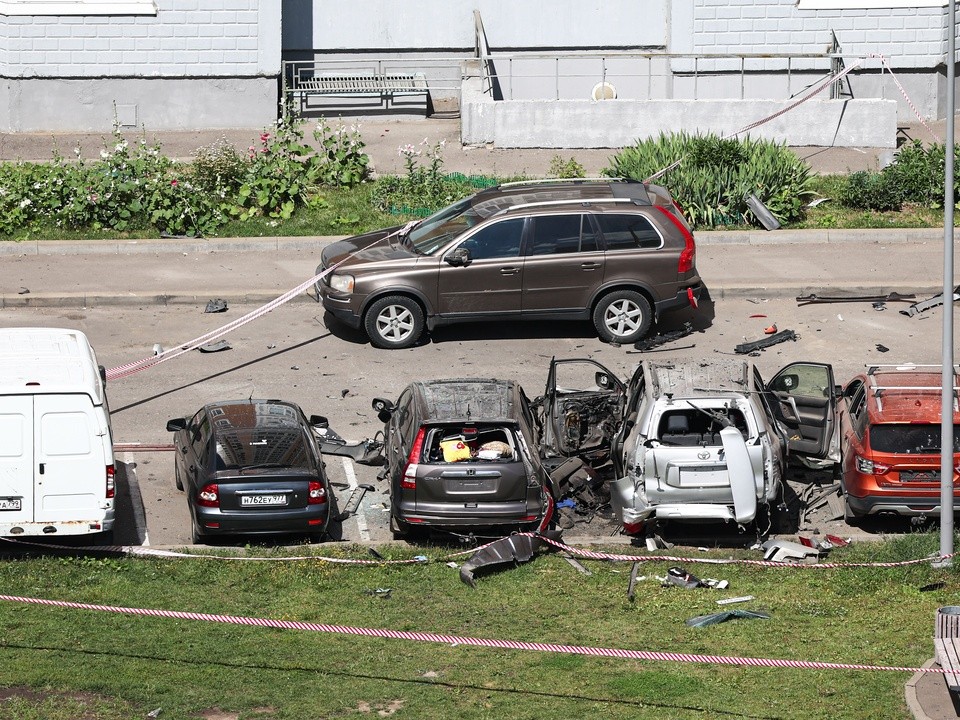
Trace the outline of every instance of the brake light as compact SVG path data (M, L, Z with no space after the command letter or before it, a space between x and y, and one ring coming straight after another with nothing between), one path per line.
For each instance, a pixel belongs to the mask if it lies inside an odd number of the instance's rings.
M309 481L308 498L308 504L320 504L326 501L326 491L322 483L317 481Z
M891 465L886 464L870 460L859 455L855 455L855 459L857 471L864 474L881 476L885 474L891 469Z
M197 495L196 500L197 504L204 507L219 507L219 491L217 483L211 483L204 486Z
M686 273L693 269L695 257L695 244L693 236L685 222L679 217L666 208L658 206L657 207L671 222L680 232L684 238L685 246L679 257L678 266L678 273Z
M106 465L106 474L105 497L109 499L115 497L115 465Z
M425 439L425 428L420 427L412 447L400 482L401 488L408 489L416 489L416 475L418 468L419 457L420 457Z

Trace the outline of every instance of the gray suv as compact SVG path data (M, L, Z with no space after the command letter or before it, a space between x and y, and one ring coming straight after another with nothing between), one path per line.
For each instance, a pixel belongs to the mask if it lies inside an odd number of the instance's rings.
M633 180L534 181L499 185L459 201L424 220L339 241L324 249L317 273L333 268L315 287L326 309L337 319L354 328L364 328L374 347L403 349L416 343L425 329L443 324L475 320L550 319L592 320L601 339L624 344L633 343L648 332L654 319L666 311L696 305L703 286L695 266L695 243L690 227L666 188Z
M384 450L391 493L390 527L395 537L435 529L453 533L491 527L499 534L508 529L543 529L550 516L551 495L549 478L537 455L539 438L529 401L516 382L491 379L455 379L413 383L402 391L396 403L378 398L372 402L385 426Z

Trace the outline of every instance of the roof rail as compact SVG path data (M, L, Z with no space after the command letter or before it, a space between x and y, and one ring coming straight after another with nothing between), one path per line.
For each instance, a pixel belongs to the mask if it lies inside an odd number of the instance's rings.
M905 371L917 368L942 368L942 364L920 364L916 365L868 365L867 373L870 389L877 402L877 409L881 412L883 411L882 398L882 392L886 390L941 391L942 385L907 386L903 385L886 386L878 384L875 372L881 368L897 368ZM955 413L960 407L960 386L954 385L952 389L954 398L954 409ZM955 376L960 373L960 366L954 365L953 370Z
M501 215L510 211L535 207L566 205L589 205L599 203L620 203L637 204L635 200L631 198L573 198L569 199L533 202L517 204L502 209L493 214L494 217Z
M596 182L600 181L607 182L641 182L639 181L634 181L628 178L618 177L607 177L600 176L596 177L570 178L550 178L515 181L498 184L499 188L544 184L568 183L589 182Z

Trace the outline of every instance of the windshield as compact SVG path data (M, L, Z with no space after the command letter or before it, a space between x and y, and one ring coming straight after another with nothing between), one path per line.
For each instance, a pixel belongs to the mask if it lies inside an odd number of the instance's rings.
M941 426L937 424L878 424L870 427L869 434L870 445L874 451L878 452L904 454L939 454L941 446ZM960 449L960 426L954 425L954 450Z
M461 233L474 226L481 220L481 216L476 212L471 203L471 198L468 197L449 206L422 221L411 230L407 238L414 249L420 254L431 255L444 246Z

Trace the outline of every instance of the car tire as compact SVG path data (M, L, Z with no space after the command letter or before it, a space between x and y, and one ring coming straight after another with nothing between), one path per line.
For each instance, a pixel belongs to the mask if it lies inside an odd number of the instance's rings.
M192 544L195 545L205 544L205 540L203 535L199 531L195 523L191 523L191 536Z
M410 533L411 528L408 524L395 518L393 515L390 516L389 526L393 539L398 540L407 539Z
M380 298L371 305L364 316L364 327L372 345L382 349L402 349L412 346L418 341L424 330L424 311L416 301L406 296L397 295Z
M176 489L180 491L184 491L184 488L179 468L175 461L175 483Z
M623 344L629 344L635 342L647 334L652 323L652 311L649 301L639 292L628 290L618 290L603 296L597 304L592 315L595 329L602 340Z

